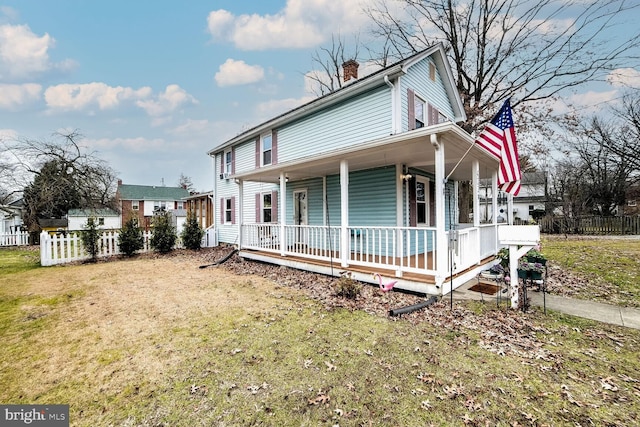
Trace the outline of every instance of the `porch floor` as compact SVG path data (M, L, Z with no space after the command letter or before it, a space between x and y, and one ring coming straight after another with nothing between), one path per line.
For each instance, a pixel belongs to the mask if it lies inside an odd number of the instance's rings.
M377 281L373 276L376 272L385 278L421 284L435 290L436 279L434 275L411 272L403 272L402 277L397 279L395 268L383 268L376 266L349 265L346 269L342 267L338 252L334 252L333 262L292 255L282 256L274 252L246 249L242 249L241 256L278 265L285 265L303 270L315 271L338 277L342 271L348 271L354 274L357 280L377 285ZM411 256L412 267L418 259L418 268L432 267L432 253L424 253L417 256ZM470 268L452 275L454 280L469 274L475 268ZM479 265L483 265L493 260L493 256L483 260ZM408 265L409 261L406 257L403 261L403 265ZM407 290L422 292L410 286ZM400 259L396 258L395 262L399 265ZM358 261L368 261L359 258Z

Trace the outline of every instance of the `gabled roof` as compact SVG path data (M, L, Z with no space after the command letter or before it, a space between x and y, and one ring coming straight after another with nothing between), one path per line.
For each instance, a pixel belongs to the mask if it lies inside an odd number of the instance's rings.
M141 200L164 201L179 201L189 196L189 191L184 188L180 187L151 186L122 184L118 186L118 192L121 200Z
M98 217L106 217L113 216L118 217L119 213L113 209L107 208L96 208L94 209L70 209L68 212L67 217L91 217L89 216Z
M328 94L318 98L273 118L237 135L207 152L209 156L236 144L259 136L263 133L291 122L309 114L322 110L347 99L358 95L375 87L385 85L386 79L391 79L406 73L411 66L432 55L437 69L444 81L446 90L452 105L455 116L453 121L458 122L466 120L466 116L462 102L456 88L455 80L442 43L438 43L426 49L356 81Z

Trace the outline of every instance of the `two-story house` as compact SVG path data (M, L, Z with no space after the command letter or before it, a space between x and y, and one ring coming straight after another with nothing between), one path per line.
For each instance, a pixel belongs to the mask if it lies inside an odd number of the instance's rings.
M536 220L544 216L546 212L547 194L547 185L546 172L526 172L522 174L521 189L518 195L513 197L511 211L509 213L508 202L508 194L501 192L498 193L497 201L498 207L498 223L503 223L508 222L511 218L514 222L521 221L528 222L532 220ZM481 223L491 222L493 210L492 205L492 183L490 179L482 179L480 185L480 203L481 207L480 212Z
M214 159L215 224L219 241L237 245L242 257L336 276L347 269L358 280L373 282L373 273L396 278L401 289L432 294L443 294L469 280L490 263L498 249L497 222L481 225L477 214L473 224L458 224L457 219L457 181L474 182L474 211L479 212L479 179L490 178L497 195L498 161L475 143L474 139L458 125L466 116L442 45L438 44L359 80L353 68L344 72L353 79L341 89L273 118L226 141L207 153Z
M120 210L123 225L129 218L134 217L138 218L140 226L148 230L151 226L151 221L154 215L160 212L171 212L174 217L174 225L180 230L186 218L186 204L185 200L189 195L189 191L183 187L154 186L123 184L122 180L118 180L118 185L116 195Z

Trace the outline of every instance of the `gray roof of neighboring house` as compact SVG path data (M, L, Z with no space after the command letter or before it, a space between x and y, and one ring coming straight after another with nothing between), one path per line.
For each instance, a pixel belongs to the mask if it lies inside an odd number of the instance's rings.
M94 209L69 209L67 216L70 217L91 217L89 216L98 217L106 217L111 216L118 217L120 214L116 211L112 209L108 208L98 208Z
M184 188L180 187L152 186L121 184L123 185L118 186L118 192L121 200L141 200L164 201L172 201L181 200L189 196L189 191Z

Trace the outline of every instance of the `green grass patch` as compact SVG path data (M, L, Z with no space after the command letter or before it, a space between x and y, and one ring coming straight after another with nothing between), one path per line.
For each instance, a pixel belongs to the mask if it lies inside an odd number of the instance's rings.
M31 270L40 268L40 258L39 251L20 249L22 248L0 248L0 277L7 275Z
M543 242L543 252L548 259L564 268L572 270L596 283L602 282L612 286L614 290L611 300L623 305L640 307L640 239L573 239L545 238ZM577 295L581 298L590 300L592 296L588 292L584 295Z

